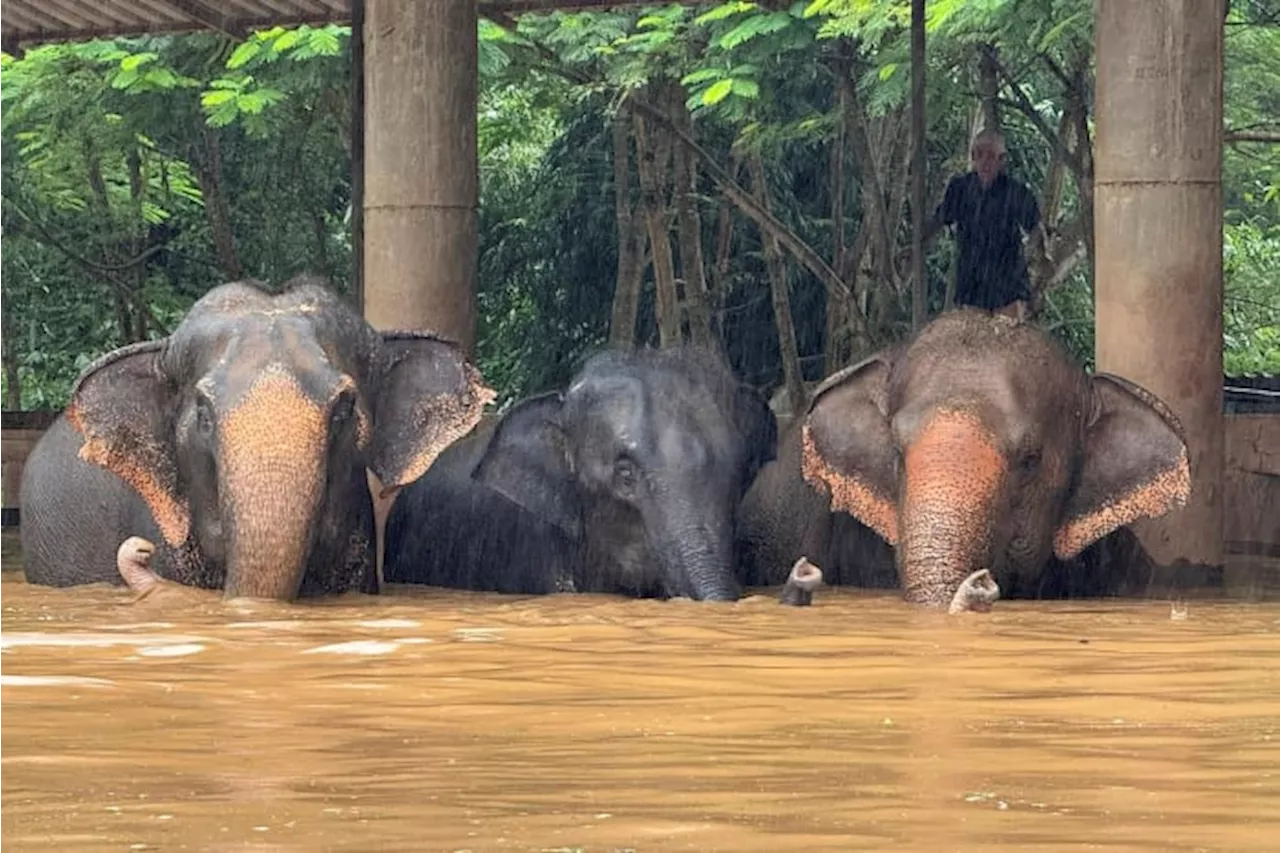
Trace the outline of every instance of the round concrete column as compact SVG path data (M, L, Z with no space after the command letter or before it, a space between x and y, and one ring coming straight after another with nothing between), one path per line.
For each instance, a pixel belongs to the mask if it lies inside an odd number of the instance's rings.
M476 139L477 86L477 5L475 0L364 0L364 164L363 280L365 317L378 329L430 330L462 343L470 352L474 345L478 183Z
M1214 566L1223 564L1222 265L1222 138L1223 0L1097 0L1097 47L1095 214L1096 264L1096 361L1098 370L1120 374L1147 387L1170 405L1185 427L1189 447L1193 494L1187 507L1157 521L1135 524L1135 529L1154 558L1167 563L1179 558Z

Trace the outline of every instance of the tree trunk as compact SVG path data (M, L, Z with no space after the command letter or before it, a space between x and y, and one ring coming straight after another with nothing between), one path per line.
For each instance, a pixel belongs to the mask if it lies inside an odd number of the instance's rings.
M672 143L674 174L674 198L676 210L681 262L681 272L684 283L684 299L689 321L690 341L701 346L711 346L713 342L701 239L701 223L696 203L697 181L697 168L685 147L673 138ZM671 88L671 106L675 114L677 125L688 135L693 136L692 122L685 101L685 92L682 86L674 83Z
M5 392L3 406L6 410L21 410L21 381L13 323L14 312L11 304L8 310L0 312L0 359L3 363L3 371L5 383Z
M612 347L629 350L634 347L638 302L643 270L642 259L645 238L643 229L633 216L630 198L629 125L632 117L625 104L620 106L612 122L613 174L617 236L617 270L609 333L609 343Z
M872 225L873 257L883 264L886 271L892 269L892 262L884 263L885 258L891 259L894 242L885 202L884 185L871 138L868 115L862 103L853 80L846 76L839 78L839 85L844 91L851 109L849 113L851 119L849 140L855 162L859 164L862 191L864 220Z
M991 44L979 45L979 73L978 88L983 126L982 130L994 130L998 132L1002 130L998 104L999 80L999 70L996 61L996 47Z
M332 279L332 273L328 251L328 236L325 215L322 210L316 210L313 215L313 232L316 243L316 262L317 266L326 279Z
M124 256L137 258L142 255L147 237L147 229L143 215L143 207L146 184L140 150L136 146L129 151L126 159L130 182L131 201L133 207L130 241ZM123 272L121 285L126 287L125 298L128 312L131 316L132 324L126 331L129 343L144 341L147 337L147 308L145 298L146 264L142 262Z
M714 323L727 297L734 223L734 206L728 193L722 190L717 216L717 228L715 261L712 273L711 287L708 296L709 309ZM736 151L732 151L729 173L732 181L737 181L741 164L740 157Z
M200 121L200 150L195 158L196 174L203 196L205 213L211 230L218 264L229 281L242 280L246 275L236 250L228 203L222 189L222 179L220 143L217 131L209 128Z
M830 165L830 187L833 252L832 257L832 266L844 279L846 259L844 209L845 183L845 143L847 132L848 97L845 87L840 87L838 91L836 133L831 146ZM826 319L824 335L824 373L831 374L841 365L840 359L841 341L846 321L846 300L828 290L826 297Z
M789 302L789 287L777 239L761 228L761 236L767 268L785 386L792 412L804 412L805 394L799 361L795 329ZM755 196L766 210L770 210L770 204L763 161L757 148L749 154L748 167L750 172Z
M674 272L674 265L663 196L660 187L660 176L666 173L670 152L670 144L663 144L664 133L649 134L646 120L638 114L634 116L638 169L645 220L652 250L655 287L655 305L660 337L660 347L665 348L679 345L681 341L680 315Z
M911 172L912 178L912 327L918 331L925 324L928 314L923 241L926 169L925 132L925 6L924 0L911 0L911 39L912 143L913 159Z
M746 191L722 168L714 157L676 127L674 137L695 156L707 173L733 203L764 230L769 232L829 289L836 289L847 292L847 287L827 261L793 231L760 205L759 201ZM675 127L668 116L642 100L632 101L638 111L669 127ZM860 315L852 316L853 323L861 323Z
M1084 100L1084 76L1085 72L1082 68L1078 73L1074 96L1081 99L1081 105L1076 111L1076 130L1075 137L1077 157L1081 170L1075 175L1080 201L1080 213L1083 239L1086 246L1090 280L1096 282L1095 273L1094 189L1095 185L1093 143L1089 130L1088 115Z

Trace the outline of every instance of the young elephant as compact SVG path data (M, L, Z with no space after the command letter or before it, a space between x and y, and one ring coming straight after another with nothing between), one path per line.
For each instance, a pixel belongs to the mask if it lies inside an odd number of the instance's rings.
M520 402L496 425L450 447L427 474L402 492L388 522L386 580L517 593L573 591L734 601L739 595L732 562L734 512L758 468L774 456L777 425L763 398L739 384L715 356L693 349L626 354L607 352L591 358L564 393L549 393Z
M1139 518L1159 516L1184 503L1191 492L1188 459L1180 425L1164 404L1141 387L1113 375L1085 373L1042 329L978 310L964 309L940 316L909 341L833 375L818 388L803 421L789 431L776 463L761 473L741 508L747 572L760 576L783 571L799 554L813 554L833 582L857 581L863 571L884 586L889 545L894 547L898 577L908 601L946 607L973 572L989 569L1003 598L1035 593L1050 559L1071 560L1096 541ZM875 532L885 545L871 541L862 525Z
M247 282L222 285L199 299L170 338L125 347L98 360L79 377L66 410L33 450L23 473L21 534L27 578L31 583L59 586L121 580L115 562L118 545L135 534L157 543L150 567L161 577L187 585L223 589L226 596L291 599L300 594L376 591L373 511L366 466L391 489L419 477L445 445L473 428L491 394L455 345L424 333L378 333L325 287L302 277L273 297Z

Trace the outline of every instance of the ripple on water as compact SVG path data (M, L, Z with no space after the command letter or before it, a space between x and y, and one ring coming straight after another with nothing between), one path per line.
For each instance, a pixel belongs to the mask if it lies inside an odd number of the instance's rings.
M137 654L148 657L177 657L186 656L198 653L205 649L204 645L196 643L152 646L145 646L137 649Z
M0 638L0 650L22 647L73 647L106 648L125 645L138 647L183 644L198 644L208 642L207 638L183 635L65 633L51 633L37 632L23 633L5 632Z
M83 686L94 687L107 687L112 686L116 683L108 679L82 676L60 675L41 676L0 674L0 686L13 687Z
M379 655L388 654L395 651L400 647L400 643L392 641L366 640L359 640L332 644L304 650L303 654L369 655Z

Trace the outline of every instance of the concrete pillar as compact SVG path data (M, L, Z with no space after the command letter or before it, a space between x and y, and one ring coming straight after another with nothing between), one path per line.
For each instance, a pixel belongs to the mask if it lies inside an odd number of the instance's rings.
M1095 192L1096 283L1096 369L1120 374L1150 389L1170 405L1185 427L1189 446L1193 493L1187 507L1157 521L1137 524L1135 529L1152 555L1165 564L1179 558L1211 566L1223 565L1222 262L1223 0L1096 0L1096 40L1097 50Z
M364 150L363 291L365 316L375 328L430 330L458 341L470 351L474 346L478 183L477 146L477 3L473 0L364 0Z

